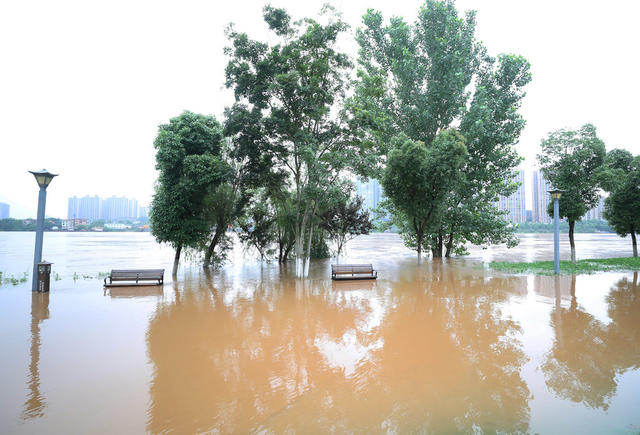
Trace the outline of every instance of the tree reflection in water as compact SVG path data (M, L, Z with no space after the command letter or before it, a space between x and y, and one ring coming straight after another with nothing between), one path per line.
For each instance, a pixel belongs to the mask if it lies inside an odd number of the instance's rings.
M526 277L487 278L435 263L416 269L415 264L399 272L395 283L382 280L364 290L340 290L325 279L303 281L281 277L237 277L227 280L222 273L203 281L191 280L176 290L176 302L160 307L151 322L147 338L150 357L154 365L148 426L149 432L243 432L255 430L344 431L476 431L479 427L486 431L527 432L529 391L519 372L525 359L517 339L519 324L505 317L500 309L510 296L526 288Z
M555 342L542 367L547 385L557 396L595 408L608 409L611 398L615 395L617 388L616 376L631 368L637 368L640 361L640 337L637 320L640 315L640 302L638 296L636 271L631 282L626 277L618 281L607 296L608 312L611 322L607 325L579 307L575 292L576 277L572 275L570 288L571 300L569 308L563 308L560 303L561 286L556 287L556 305L551 317L551 324L555 332Z

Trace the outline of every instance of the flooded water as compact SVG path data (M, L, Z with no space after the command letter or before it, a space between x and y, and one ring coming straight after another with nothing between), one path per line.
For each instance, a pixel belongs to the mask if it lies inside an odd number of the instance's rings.
M380 275L377 281L332 282L329 278L330 259L312 263L308 280L294 279L294 267L245 260L240 249L223 270L206 272L195 266L183 267L176 281L157 287L104 289L95 274L117 267L170 267L172 251L157 246L147 234L46 234L44 256L59 274L50 294L31 294L29 283L0 286L0 433L326 433L420 433L636 433L640 432L640 279L636 272L554 277L512 276L490 272L479 261L491 259L549 259L552 253L548 236L526 236L516 250L474 249L468 258L419 263L394 234L374 235L351 241L345 261L372 262ZM0 233L0 271L17 275L30 268L33 233ZM579 256L629 256L629 242L610 235L578 235Z

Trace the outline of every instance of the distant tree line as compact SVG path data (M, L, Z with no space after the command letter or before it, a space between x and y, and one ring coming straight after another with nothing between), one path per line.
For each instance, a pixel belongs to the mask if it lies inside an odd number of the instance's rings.
M36 219L23 219L7 218L5 219L0 219L0 231L35 231L36 227ZM116 229L103 227L107 221L101 220L94 220L87 224L76 225L74 229L76 231L90 231L96 228L100 228L105 232L139 231L140 231L140 227L134 227L127 229ZM63 229L62 224L63 219L53 218L46 218L44 222L44 231L59 231ZM132 224L132 221L124 221L123 223Z
M607 233L611 233L615 232L605 220L587 220L585 221L578 221L575 223L574 230L575 233L596 233L600 232ZM553 233L554 230L553 223L524 222L518 224L517 233ZM569 229L569 224L566 220L560 221L560 231L563 233L568 233Z
M0 219L0 231L36 231L36 219L23 219L7 218L5 219ZM51 231L55 227L60 228L61 224L61 220L54 218L46 218L44 223L44 227L45 231Z

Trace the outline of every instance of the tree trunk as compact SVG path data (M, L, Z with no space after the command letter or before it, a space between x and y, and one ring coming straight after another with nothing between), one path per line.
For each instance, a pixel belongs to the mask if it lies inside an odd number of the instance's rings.
M288 260L288 259L290 252L294 245L295 244L291 243L287 245L285 245L285 248L283 256L282 263L286 263Z
M449 237L446 246L446 250L445 257L449 258L451 256L452 252L454 238L454 234L453 230L452 230L449 235Z
M304 275L307 276L309 271L310 255L311 248L312 244L313 228L313 223L310 224L309 233L309 237L308 239L306 253L305 258L304 271Z
M421 258L422 253L423 235L422 231L418 232L416 232L417 248L418 259L419 258Z
M638 253L636 236L635 229L633 225L632 224L630 233L632 238L633 254L634 257L638 257Z
M340 257L342 250L344 242L340 237L338 237L337 244L336 263L339 264L340 262Z
M218 224L216 227L216 230L209 246L206 253L203 266L206 267L210 266L212 257L216 247L224 230L222 225Z
M434 246L432 249L432 253L434 258L442 258L443 254L443 236L440 234L434 237Z
M576 252L575 248L574 231L575 221L573 220L569 220L569 236L571 251L571 262L574 263L576 262Z
M182 244L179 244L176 249L176 253L175 254L173 268L172 272L172 276L176 277L181 252L182 248Z

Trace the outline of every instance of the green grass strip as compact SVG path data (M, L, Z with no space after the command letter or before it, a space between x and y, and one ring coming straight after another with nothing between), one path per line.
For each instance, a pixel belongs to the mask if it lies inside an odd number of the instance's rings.
M591 259L578 260L575 264L568 261L560 261L560 274L590 274L601 271L634 270L640 270L640 257L623 257L619 258ZM489 263L489 267L494 270L515 273L529 273L539 275L554 275L554 265L553 261L524 262L498 262L494 261Z

